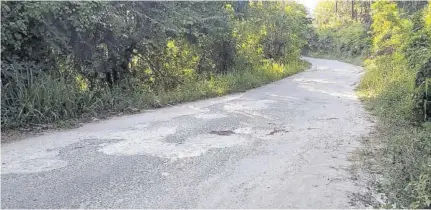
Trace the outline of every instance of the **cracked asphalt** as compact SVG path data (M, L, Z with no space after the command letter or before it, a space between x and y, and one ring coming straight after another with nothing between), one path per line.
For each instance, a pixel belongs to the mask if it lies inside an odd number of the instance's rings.
M313 64L310 69L279 81L243 93L193 102L88 124L72 130L51 132L43 135L1 144L1 208L359 208L367 207L352 201L352 195L365 190L351 178L349 157L354 150L360 146L360 137L368 133L373 126L356 95L354 89L363 71L360 67L336 61L308 58L303 58Z

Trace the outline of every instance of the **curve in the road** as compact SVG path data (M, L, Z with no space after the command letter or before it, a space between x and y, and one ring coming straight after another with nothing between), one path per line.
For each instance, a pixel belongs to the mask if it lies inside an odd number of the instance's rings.
M361 75L362 68L341 62L320 59L304 58L314 65L309 70L265 86L239 94L194 102L89 124L69 131L56 132L9 143L2 144L1 207L6 208L337 208L364 207L351 202L351 195L363 190L350 178L348 157L359 145L359 136L367 134L372 125L354 92L354 88Z

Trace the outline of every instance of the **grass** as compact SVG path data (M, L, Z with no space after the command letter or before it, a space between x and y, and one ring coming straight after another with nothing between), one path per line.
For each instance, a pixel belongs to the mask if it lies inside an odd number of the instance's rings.
M275 81L309 68L310 64L304 61L297 61L286 65L268 64L249 70L234 71L221 75L214 75L210 77L198 77L187 82L170 91L155 91L144 85L137 84L132 81L127 82L125 86L113 88L112 90L100 89L90 91L81 86L74 80L62 75L58 76L45 75L33 78L31 87L27 88L22 79L16 79L14 86L4 86L2 92L2 133L8 129L43 127L47 124L58 126L69 126L89 119L117 115L123 113L132 113L151 108L157 108L188 101L192 101L212 97L220 96L231 93L244 91L253 88Z
M383 56L365 62L366 72L361 81L358 91L368 110L377 117L376 133L368 137L367 144L368 148L375 148L369 151L369 154L377 159L375 163L383 178L379 183L379 191L385 194L390 205L385 207L406 208L431 208L431 127L430 123L418 123L417 117L414 111L414 102L412 95L416 92L413 84L415 72L408 68L404 60L396 54L393 55Z
M399 120L402 116L394 116L381 110L381 107L385 106L382 101L367 98L365 101L366 106L369 111L377 116L378 120L376 124L376 132L365 139L365 146L367 150L365 159L367 162L370 157L376 158L371 173L377 173L381 174L383 179L379 181L377 188L378 191L385 194L388 200L389 205L385 207L400 208L429 208L431 203L431 126L426 123L420 126L412 125L410 121Z
M383 193L387 199L387 205L379 207L388 208L431 208L431 122L425 123L420 123L424 115L415 111L415 103L412 96L418 91L414 88L415 71L409 68L407 61L402 54L396 53L389 55L379 56L372 59L364 60L360 57L354 58L345 57L341 55L313 52L308 55L314 57L338 60L352 64L364 66L366 71L360 82L357 92L369 112L377 117L375 132L365 138L360 152L361 156L361 169L369 173L373 180L368 180L379 193Z
M279 72L274 72L272 67L262 67L265 69L260 69L249 71L240 71L212 77L206 80L199 80L194 83L190 83L180 87L176 90L159 94L161 101L159 102L163 105L201 99L210 97L221 96L227 94L244 91L261 86L294 74L304 70L310 67L310 63L302 61L281 67L284 69Z

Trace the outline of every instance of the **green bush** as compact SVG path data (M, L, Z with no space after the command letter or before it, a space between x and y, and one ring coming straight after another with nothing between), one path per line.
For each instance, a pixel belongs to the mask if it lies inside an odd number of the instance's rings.
M371 39L368 33L368 22L367 24L369 14L361 12L367 11L367 4L360 2L351 2L343 1L339 2L327 1L319 2L314 12L315 18L314 22L315 28L315 32L309 38L309 48L307 54L318 57L339 59L356 64L360 64L363 59L370 54ZM356 11L352 15L352 6Z
M430 36L426 35L423 22L414 17L409 18L402 15L394 2L378 1L372 4L373 22L372 26L373 40L372 56L365 61L366 72L360 83L359 90L371 106L372 110L380 117L382 129L381 139L383 144L383 155L380 162L385 180L382 185L385 192L390 202L398 208L431 208L431 203L431 164L431 133L429 129L413 125L423 120L423 112L417 109L418 99L423 100L423 89L418 86L419 72L426 68L429 61L431 51L430 44ZM419 15L428 15L419 11Z
M315 35L310 37L310 54L314 56L339 59L352 62L360 58L365 69L365 73L360 82L358 92L367 103L371 109L379 118L378 128L379 132L378 137L381 141L380 158L378 164L382 169L384 180L381 188L388 197L390 204L394 204L396 208L431 208L431 131L429 123L422 125L423 121L431 118L431 87L426 90L427 82L431 80L431 4L427 3L376 1L371 4L364 2L342 2L320 2L316 8ZM353 17L357 14L351 8L361 8L355 11L365 12L362 19ZM422 12L422 6L426 6Z
M136 2L3 2L1 6L2 14L2 69L1 73L2 95L2 128L13 128L36 124L50 123L83 117L101 115L105 113L134 111L149 107L159 107L164 105L246 90L284 77L303 68L299 61L301 48L306 44L304 27L308 24L305 7L294 2Z

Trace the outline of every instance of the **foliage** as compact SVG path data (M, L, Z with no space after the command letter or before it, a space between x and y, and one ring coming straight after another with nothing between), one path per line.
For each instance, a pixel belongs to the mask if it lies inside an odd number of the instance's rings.
M358 23L351 23L351 24L335 29L323 29L317 30L316 36L310 42L312 52L323 54L328 53L338 57L348 58L363 57L369 54L370 39L367 34L366 30L362 24Z
M314 20L315 32L309 39L309 54L323 56L326 54L330 54L334 57L345 59L356 58L361 58L368 55L371 41L367 33L370 17L369 10L370 10L368 2L328 1L320 1L316 7L314 14Z
M108 112L120 112L150 107L158 107L168 103L196 99L254 87L283 77L297 71L303 66L299 61L300 51L306 42L304 25L308 24L304 7L294 2L281 3L277 2L149 2L18 2L9 1L1 3L2 83L2 128L10 128L97 115Z
M373 22L371 26L373 33L373 49L374 53L379 54L387 54L394 51L401 46L402 42L408 38L408 31L412 30L411 22L409 20L401 18L396 3L389 3L381 1L378 1L372 4L372 14Z
M362 2L352 1L353 2L345 1L319 1L314 11L315 24L316 28L323 29L333 28L337 28L359 21L364 21L369 15L367 11L367 6L366 2Z
M328 54L333 57L344 59L355 60L356 57L365 58L363 63L366 71L361 80L358 90L372 110L380 119L379 127L381 131L380 139L383 144L381 162L385 180L382 184L383 190L392 204L399 208L431 208L431 202L430 180L431 174L431 133L429 129L417 125L431 118L431 14L431 6L430 2L406 1L386 1L380 0L368 5L366 1L361 2L345 1L324 1L319 3L315 10L315 35L310 37L310 50L309 54L316 55Z
M384 145L384 158L383 162L384 174L387 181L382 185L390 201L398 207L429 208L431 204L430 202L431 192L429 191L431 150L431 133L424 128L411 126L412 122L426 120L430 109L423 106L431 99L425 94L424 83L431 74L429 74L431 54L431 38L426 30L426 18L429 13L420 11L412 14L403 12L395 2L379 1L372 4L372 18L373 22L371 26L373 39L372 56L365 61L366 73L362 79L359 91L370 100L374 111L382 119L386 134L382 138Z
M428 4L428 6L424 11L424 17L423 17L425 25L425 29L429 35L431 32L431 4Z

